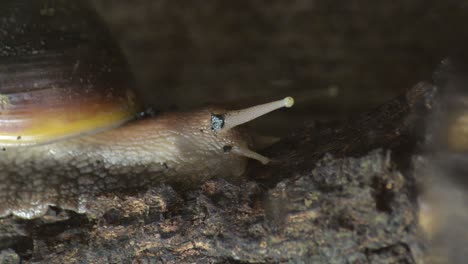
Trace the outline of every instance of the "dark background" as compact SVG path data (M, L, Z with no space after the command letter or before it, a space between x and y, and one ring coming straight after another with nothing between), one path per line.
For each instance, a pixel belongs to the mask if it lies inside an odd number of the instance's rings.
M93 4L104 18L123 47L141 86L145 100L160 109L187 109L210 103L245 106L291 95L296 98L297 104L293 110L276 113L255 123L258 129L275 133L284 132L307 121L340 118L371 108L402 92L422 80L430 80L433 70L443 58L466 44L467 7L464 1L409 0L381 1L277 0L223 1L215 0L193 1L151 0L126 1L122 0L92 0Z

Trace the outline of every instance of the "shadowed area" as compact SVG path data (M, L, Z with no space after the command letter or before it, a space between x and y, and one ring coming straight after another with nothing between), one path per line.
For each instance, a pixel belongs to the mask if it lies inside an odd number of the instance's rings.
M208 102L235 109L291 95L296 99L296 108L256 121L255 130L268 135L283 135L283 140L260 153L273 159L268 166L250 166L246 177L237 181L230 179L212 179L185 189L180 186L155 183L153 187L123 192L115 191L93 196L89 201L87 214L79 214L52 206L42 218L27 221L11 217L0 218L0 262L25 263L75 263L83 260L93 263L145 262L182 263L186 262L219 263L331 262L343 263L423 263L428 260L425 234L420 231L418 209L424 205L418 201L418 185L411 164L426 136L423 129L436 101L434 84L419 81L430 80L435 66L448 54L466 44L466 2L454 0L444 1L400 0L384 3L373 1L282 0L262 1L189 1L153 0L130 1L120 0L91 0L125 51L145 100L159 110L194 108ZM33 47L19 45L15 51L15 42L0 47L0 56L33 51L42 44L36 41ZM57 11L54 4L66 1L40 1L39 16L53 16ZM437 237L447 240L458 234L449 224L440 229L452 231ZM454 201L454 212L467 198L452 200L451 194L443 198ZM463 214L454 223L462 225L467 217ZM15 25L14 20L2 19L5 26ZM101 188L88 181L87 188ZM125 174L130 183L135 174ZM77 170L73 176L77 179L82 173ZM24 6L28 1L15 1ZM126 182L116 182L125 188ZM158 169L167 169L163 163Z

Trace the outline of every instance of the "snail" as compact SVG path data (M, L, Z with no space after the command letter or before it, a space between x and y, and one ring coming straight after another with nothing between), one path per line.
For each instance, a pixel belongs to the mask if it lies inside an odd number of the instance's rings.
M276 109L294 105L291 97L237 111L229 111L219 108L209 107L187 112L173 112L146 116L137 99L133 77L123 55L102 21L87 3L72 0L44 1L3 0L0 9L0 217L11 215L27 219L35 218L45 214L50 205L79 212L86 212L85 204L93 195L111 190L145 186L157 183L196 182L216 176L229 177L243 175L247 159L258 160L265 165L269 159L250 149L251 138L238 126Z

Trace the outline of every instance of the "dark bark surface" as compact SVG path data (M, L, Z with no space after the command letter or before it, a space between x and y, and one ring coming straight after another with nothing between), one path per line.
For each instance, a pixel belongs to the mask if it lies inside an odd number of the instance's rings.
M31 221L9 218L0 219L0 263L46 263L279 263L284 262L307 263L420 263L424 260L423 245L418 233L414 183L409 164L420 138L419 130L433 103L435 89L430 84L419 84L401 96L376 109L340 125L331 126L305 126L266 151L275 161L267 167L252 166L248 180L236 184L222 179L213 179L189 190L181 190L165 185L132 193L111 193L95 198L87 215L81 215L52 208L47 216Z

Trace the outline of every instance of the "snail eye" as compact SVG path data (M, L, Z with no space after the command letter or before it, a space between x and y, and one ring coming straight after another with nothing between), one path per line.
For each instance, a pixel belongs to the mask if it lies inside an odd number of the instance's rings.
M225 123L225 118L223 114L217 114L211 113L211 130L215 131L219 131L220 130L224 127Z

